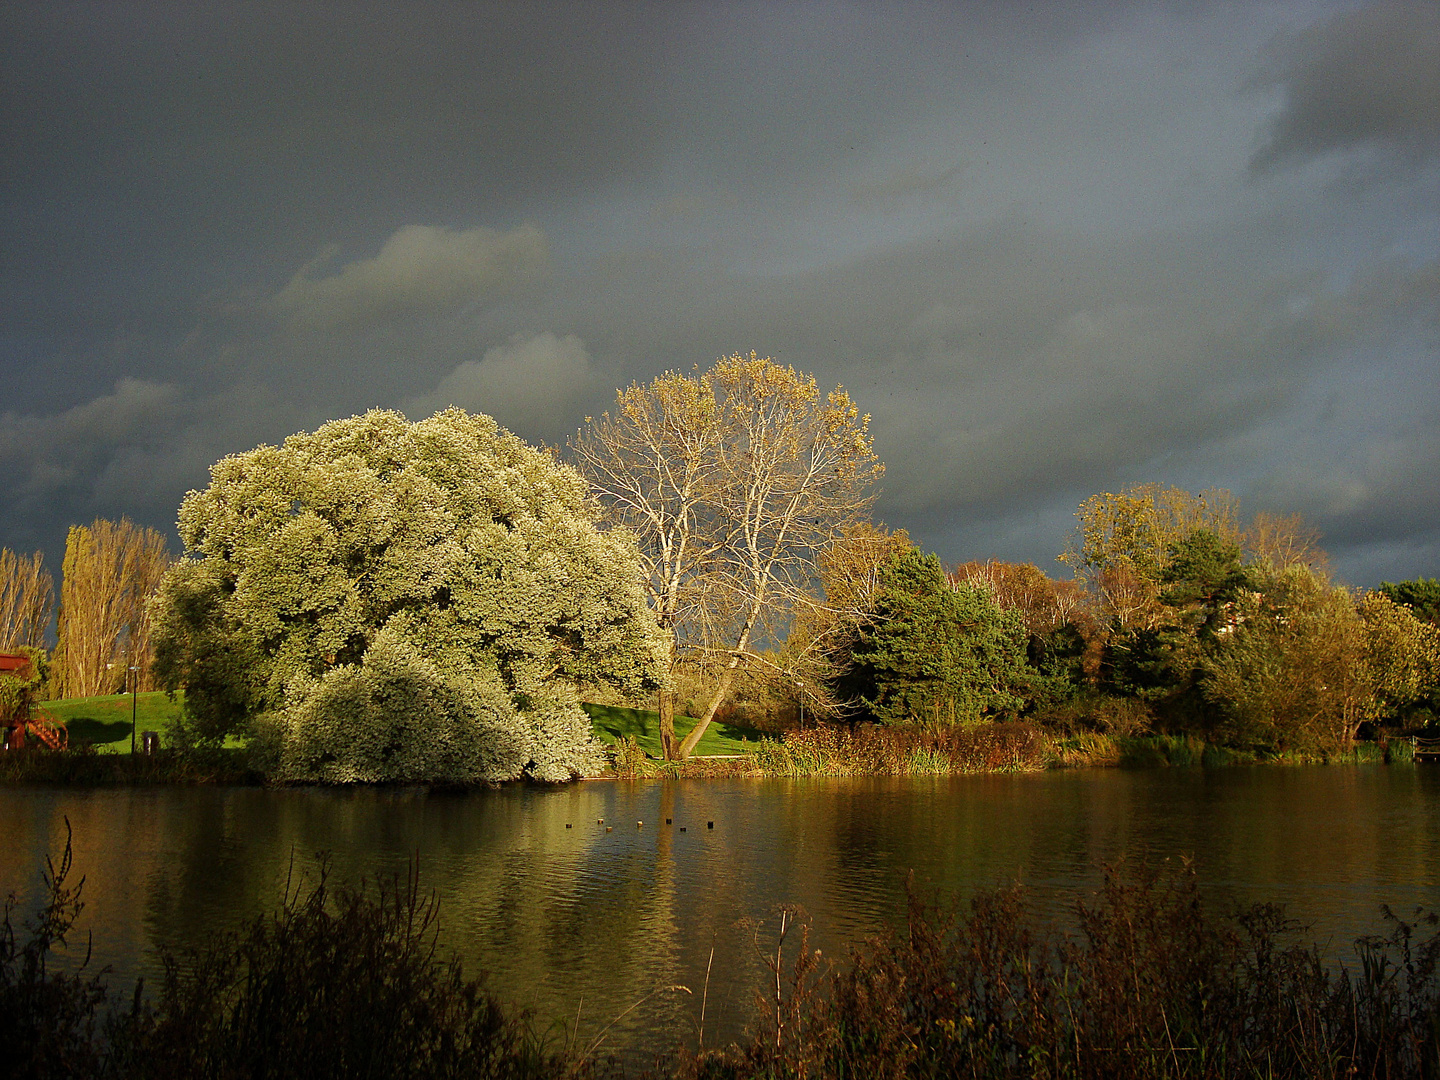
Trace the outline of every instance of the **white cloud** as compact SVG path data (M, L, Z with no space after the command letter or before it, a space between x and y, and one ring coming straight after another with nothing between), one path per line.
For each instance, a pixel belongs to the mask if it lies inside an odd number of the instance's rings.
M524 436L533 437L536 431L553 433L558 421L568 424L575 422L574 406L592 391L597 377L583 341L575 335L560 336L548 331L532 336L514 335L506 345L487 349L481 361L465 361L442 379L432 393L406 401L403 411L417 418L453 405L489 415Z
M451 314L478 300L497 298L543 276L549 263L545 234L535 226L523 225L504 233L482 227L456 231L414 224L394 232L373 258L354 261L328 277L313 277L309 268L302 268L268 304L298 327L326 330L379 321Z

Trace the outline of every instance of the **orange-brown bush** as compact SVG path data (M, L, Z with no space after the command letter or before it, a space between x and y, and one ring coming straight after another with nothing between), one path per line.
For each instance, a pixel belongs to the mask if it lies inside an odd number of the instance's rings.
M754 754L756 766L767 774L795 776L814 775L898 775L1033 771L1046 767L1047 741L1037 729L1021 721L946 727L910 725L890 726L862 725L853 729L830 725L786 733L780 742L762 742Z

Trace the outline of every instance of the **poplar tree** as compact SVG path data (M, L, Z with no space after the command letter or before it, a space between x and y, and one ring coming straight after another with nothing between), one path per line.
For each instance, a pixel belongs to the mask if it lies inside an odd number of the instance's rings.
M43 554L37 551L31 556L20 555L8 549L0 549L0 651L12 653L23 647L39 649L44 647L46 633L54 608L53 580L49 571L43 567Z
M150 670L153 654L148 604L170 562L165 535L122 518L119 523L99 518L90 525L70 527L63 564L56 652L52 662L52 697L77 697L113 693L123 688L146 690L154 688ZM127 680L129 667L136 668L135 677Z

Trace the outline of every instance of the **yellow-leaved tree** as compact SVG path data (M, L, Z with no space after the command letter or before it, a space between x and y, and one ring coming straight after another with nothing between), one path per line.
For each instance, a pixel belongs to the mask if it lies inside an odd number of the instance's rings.
M868 422L842 388L823 394L814 378L752 352L724 357L705 373L662 375L647 386L619 391L614 411L589 422L570 444L575 460L613 520L635 532L648 567L647 589L657 616L671 633L672 666L683 655L704 659L718 670L716 684L695 726L683 740L673 738L673 700L661 694L662 738L668 757L687 758L728 696L741 663L769 665L756 646L801 603L813 603L812 583L817 555L868 515L883 467L873 453Z
M172 561L164 534L122 518L119 523L99 518L90 525L70 527L62 569L57 648L52 662L51 691L53 697L73 697L112 693L126 685L128 668L136 669L130 685L144 691L155 686L150 670L154 652L148 603Z
M27 557L6 549L0 549L0 652L14 652L23 647L39 649L44 647L45 634L54 609L52 575L44 568L42 554L37 552Z

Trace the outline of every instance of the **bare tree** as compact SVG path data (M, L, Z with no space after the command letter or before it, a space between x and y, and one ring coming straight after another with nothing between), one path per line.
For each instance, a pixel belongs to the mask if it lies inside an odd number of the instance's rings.
M678 746L673 743L673 698L661 697L662 736L669 757L688 757L729 693L741 662L772 667L755 646L785 619L795 602L814 602L810 588L816 555L870 511L871 489L883 468L873 455L867 422L841 388L822 396L814 379L753 353L723 358L707 372L684 376L672 373L618 394L615 412L591 421L571 444L578 465L615 520L636 532L650 572L648 586L656 615L671 632L674 654L698 658L719 672L709 703L691 732Z
M675 753L673 672L677 657L676 636L683 624L695 618L705 591L705 579L721 541L714 517L721 472L721 414L709 373L690 377L671 372L659 376L647 385L634 384L618 392L613 413L586 419L586 427L570 442L574 460L606 507L611 520L631 530L638 540L651 607L668 638L672 682L659 692L659 726L665 758Z
M731 612L730 634L721 639L719 623L708 627L706 647L714 651L724 639L725 663L708 707L676 751L680 758L688 757L726 698L741 660L758 660L754 645L765 620L808 600L816 556L850 527L867 516L874 500L873 485L884 469L874 454L868 431L869 415L862 416L842 387L822 396L814 379L752 352L749 357L735 355L721 359L710 372L721 407L720 483L716 486L716 517L722 531L713 578L716 602L706 610Z
M138 669L134 687L143 691L153 687L150 671L153 654L148 602L171 561L164 535L123 519L118 523L99 518L90 526L72 526L68 535L62 577L57 649L51 673L55 696L88 696L112 692L123 683L125 670L132 665Z
M974 561L961 564L949 576L953 583L963 582L983 587L1002 610L1013 610L1018 612L1029 633L1043 635L1071 622L1088 621L1087 597L1082 586L1075 581L1051 578L1032 563L1012 563L991 559L984 562Z
M8 549L0 549L0 651L13 652L22 647L43 648L45 636L54 608L53 578L43 566L43 553L37 552L27 558Z
M1255 515L1251 525L1242 538L1243 547L1253 555L1279 568L1300 564L1308 565L1322 573L1328 572L1329 566L1328 554L1320 547L1321 534L1318 529L1307 524L1299 513L1280 515L1262 511Z

